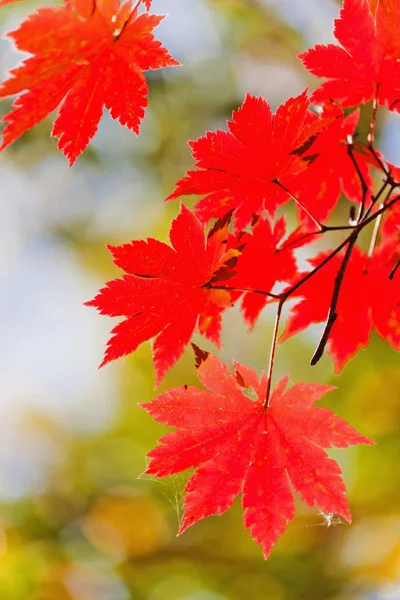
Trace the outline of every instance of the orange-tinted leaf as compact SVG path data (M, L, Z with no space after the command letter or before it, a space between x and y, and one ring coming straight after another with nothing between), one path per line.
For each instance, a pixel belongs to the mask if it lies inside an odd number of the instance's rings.
M178 64L154 37L153 31L164 17L144 13L139 15L136 8L132 13L129 2L120 5L118 0L98 0L92 3L82 0L68 0L65 7L42 7L28 17L18 29L8 34L14 41L18 49L33 54L18 67L11 71L11 76L0 85L0 98L20 94L14 102L14 109L3 118L7 124L3 131L1 151L58 107L59 112L51 134L59 137L59 147L72 165L96 132L104 108L108 109L112 117L138 134L140 122L144 115L148 90L144 71L161 68Z
M332 99L340 102L344 106L354 106L368 102L376 97L379 105L399 109L400 89L399 81L400 73L400 48L399 41L400 4L397 0L381 1L374 5L366 0L344 0L340 16L335 22L335 36L342 47L331 44L326 46L319 45L299 55L305 66L314 75L328 79L312 95L312 100L317 103Z

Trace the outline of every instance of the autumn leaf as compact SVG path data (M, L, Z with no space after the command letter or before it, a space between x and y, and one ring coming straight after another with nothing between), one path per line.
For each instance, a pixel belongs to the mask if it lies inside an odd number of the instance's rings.
M144 241L136 241L117 247L108 246L116 265L127 273L123 278L110 281L88 305L97 308L102 315L127 318L113 329L102 365L136 350L141 343L154 337L153 355L158 384L184 351L195 329L216 344L220 344L221 314L239 296L225 290L212 289L211 281L218 282L218 271L224 279L224 264L235 258L236 250L227 250L228 227L229 219L218 221L205 239L203 226L194 214L182 205L180 215L173 221L170 233L171 246L151 238Z
M308 111L309 101L305 90L300 96L290 99L278 108L274 115L265 99L247 94L242 106L233 115L232 121L228 123L229 131L208 132L205 136L190 142L197 169L188 172L186 176L177 183L176 191L166 199L173 199L183 195L206 195L203 199L196 204L196 214L206 223L213 218L220 218L227 212L233 210L236 230L242 230L251 222L253 215L262 215L266 212L273 217L278 207L288 200L289 196L273 181L277 179L289 186L292 177L308 167L303 159L304 155L309 149L315 137L327 124Z
M357 147L353 147L354 160L358 163L356 167L349 153L348 138L352 139L359 121L359 109L345 117L343 109L329 102L324 104L321 117L326 119L330 116L334 118L323 130L315 141L312 147L313 155L306 170L302 172L296 180L296 195L314 217L321 222L326 222L337 206L342 193L351 201L360 204L363 197L363 190L359 173L361 174L364 182L369 190L373 190L373 186L367 158L357 151ZM301 222L309 224L311 230L315 230L315 225L303 210L298 208L299 216ZM371 192L364 198L368 202Z
M400 71L400 47L399 42L400 2L382 1L373 6L366 0L344 0L340 16L335 22L334 34L341 47L333 44L319 45L299 55L305 67L316 76L328 79L312 95L312 99L316 104L333 98L344 106L354 106L368 102L375 98L380 106L386 105L391 109L399 109L400 89L399 83Z
M52 130L52 135L59 138L58 146L72 165L85 148L96 132L104 107L109 110L111 117L138 134L140 122L147 104L148 87L143 72L179 64L154 37L153 31L165 17L145 13L139 14L138 7L132 10L130 1L120 5L119 0L68 0L65 6L39 8L24 21L19 28L8 34L14 41L19 50L33 54L18 67L12 70L10 77L0 85L0 98L19 94L13 105L14 109L2 119L7 124L3 131L2 150L19 138L24 132L38 123L59 106L59 111Z
M234 362L235 373L216 357L205 353L199 353L198 377L206 389L186 386L168 390L143 406L156 421L178 429L161 438L160 445L149 452L150 461L146 473L161 477L180 472L190 468L196 468L186 487L183 521L179 534L202 518L216 514L222 514L231 507L236 496L241 492L245 524L253 537L262 547L266 558L280 535L285 531L288 522L294 518L295 508L292 486L307 504L328 513L335 513L350 522L351 518L339 466L321 449L373 443L328 409L312 406L333 387L313 383L297 383L285 392L289 377L283 378L273 390L268 408L264 407L267 382L265 373L259 379L254 370ZM244 391L251 386L257 399L253 401Z
M368 345L373 328L396 349L400 351L400 277L390 278L390 274L400 256L400 240L397 246L383 242L375 249L371 258L357 246L353 249L344 277L336 310L337 316L328 339L328 353L332 356L336 372L340 372L349 359L355 355L360 348L364 348ZM298 288L296 295L303 296L301 300L291 308L286 327L280 339L281 342L303 330L313 323L326 322L332 297L335 279L343 261L343 252L335 256L314 275ZM325 250L309 262L314 268L321 264L332 252ZM307 273L301 273L299 279L303 278Z
M293 282L297 275L297 266L292 247L284 249L283 239L286 233L285 217L280 217L273 227L268 219L259 219L253 227L252 233L241 237L240 243L244 245L235 267L235 274L229 280L229 286L244 289L257 290L257 293L248 292L244 294L242 305L243 314L250 327L254 325L261 311L265 306L274 287L277 282Z

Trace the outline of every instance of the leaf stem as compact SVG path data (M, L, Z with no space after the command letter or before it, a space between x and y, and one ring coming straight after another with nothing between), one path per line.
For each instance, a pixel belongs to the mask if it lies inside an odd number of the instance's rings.
M307 215L314 223L318 228L319 232L326 232L326 226L322 224L319 220L315 218L301 200L286 188L277 178L272 181L277 185L289 195L295 202Z
M272 384L272 375L275 359L278 334L282 310L285 300L283 297L279 301L276 315L273 335L272 339L267 378L267 388L265 400L263 405L264 409L268 408L269 404Z
M373 145L371 143L368 147L375 160L380 168L385 174L387 176L391 175L390 174L390 170L385 166L383 162L378 155Z
M241 288L233 287L218 285L211 284L206 284L204 287L209 289L213 289L230 291L248 293L254 293L271 297L272 298L278 300L280 299L281 295L263 291L264 290L255 289Z

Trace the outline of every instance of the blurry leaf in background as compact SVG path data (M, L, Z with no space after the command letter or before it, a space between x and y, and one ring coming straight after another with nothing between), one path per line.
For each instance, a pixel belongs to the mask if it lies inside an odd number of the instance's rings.
M99 499L84 519L82 524L83 530L90 541L103 552L119 559L132 557L153 552L162 547L170 536L161 508L157 504L151 497L137 494L134 490L117 488L106 493Z

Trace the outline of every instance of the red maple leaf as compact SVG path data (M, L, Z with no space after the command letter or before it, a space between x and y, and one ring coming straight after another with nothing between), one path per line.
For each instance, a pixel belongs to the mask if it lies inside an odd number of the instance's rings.
M370 285L369 294L371 305L371 316L375 329L382 338L387 340L395 350L400 350L400 230L400 208L397 203L388 215L386 220L383 224L381 242L374 251L370 261L369 271Z
M216 272L223 272L225 262L231 260L238 252L225 249L228 236L228 219L217 222L205 241L203 226L194 214L182 205L180 215L173 221L170 233L170 240L173 247L151 238L144 241L136 241L117 247L108 247L113 256L115 264L127 273L123 278L110 281L88 305L96 307L100 313L110 316L122 316L127 318L113 329L102 365L134 351L144 341L156 338L153 347L157 384L183 353L195 329L217 345L220 341L221 313L231 305L235 296L228 291L212 288L210 282L217 279Z
M368 344L373 326L380 336L385 339L396 349L400 349L400 277L389 277L400 254L400 243L395 249L393 245L383 244L376 248L371 258L356 246L353 251L345 273L336 310L337 316L329 336L328 351L333 359L336 372L340 371L348 360L361 348L365 348ZM299 288L296 294L304 297L291 310L285 330L280 339L284 341L289 337L303 330L311 324L326 321L332 298L335 279L343 261L343 251L334 257L314 275ZM310 263L315 267L322 263L331 252L327 251L317 255ZM305 273L299 275L300 280Z
M332 122L328 124L315 141L312 147L313 156L307 169L300 174L296 181L296 194L299 199L307 208L313 216L321 222L325 222L336 207L342 193L350 200L360 204L363 192L360 177L348 151L348 138L353 136L359 120L359 109L345 117L342 109L330 102L323 105L322 118L334 117ZM354 156L365 183L369 189L373 189L367 158L354 148ZM315 230L315 225L300 207L298 210L301 221L310 224L311 229Z
M243 230L251 221L253 215L261 215L266 211L273 217L277 208L289 199L287 194L273 182L278 179L289 187L292 177L307 167L307 163L301 158L326 123L308 111L309 101L305 92L299 96L290 99L278 108L274 115L265 99L247 94L242 106L233 115L232 121L228 123L229 131L208 132L205 136L189 143L196 161L197 170L189 171L185 177L178 182L176 190L166 199L173 199L183 195L207 195L204 199L196 204L196 212L204 223L213 218L219 218L229 211L235 210L235 225L237 230Z
M390 109L399 108L397 103L400 97L400 87L398 83L400 75L400 47L398 43L399 32L400 8L399 2L385 1L378 2L375 8L366 0L344 0L340 18L336 19L334 33L342 48L333 44L319 45L299 55L305 67L316 76L329 79L312 93L312 100L317 103L330 99L338 100L343 106L356 106L376 98L379 105L388 105Z
M268 408L264 406L267 382L265 373L259 380L254 370L234 362L235 374L217 358L200 351L199 379L207 390L186 386L168 390L150 402L142 405L156 421L179 429L160 438L161 444L149 453L150 461L146 473L161 477L196 467L196 473L188 480L184 504L185 512L179 533L206 516L223 513L231 507L236 496L241 492L245 525L262 548L266 559L278 537L285 531L288 522L294 518L295 507L291 484L309 506L318 506L323 512L339 514L350 523L351 519L339 466L321 449L373 443L329 410L312 405L333 388L315 383L297 383L286 392L288 377L283 378L273 390ZM242 392L251 385L256 395L255 402Z
M381 244L394 244L396 248L400 250L400 202L397 202L385 213L381 229ZM391 174L395 181L400 181L400 168L391 169ZM398 190L394 190L393 194L398 196Z
M268 300L268 293L271 293L277 282L292 282L297 274L297 267L292 246L285 250L282 241L285 236L286 230L285 217L281 216L273 227L268 219L259 219L253 228L252 233L242 237L239 243L244 245L235 267L236 274L229 279L229 286L241 289L250 289L257 290L257 293L245 293L242 304L242 311L247 322L252 327Z
M146 13L138 14L138 5L132 10L130 1L120 5L119 0L69 0L64 7L42 7L28 17L18 29L8 34L14 41L18 49L33 54L18 67L11 71L11 76L0 85L0 98L20 94L14 102L14 109L3 118L7 124L3 132L1 151L58 107L59 111L52 130L52 136L59 136L58 148L62 150L71 166L96 132L104 107L110 111L110 115L137 134L147 101L148 88L143 71L178 65L152 33L164 17Z

